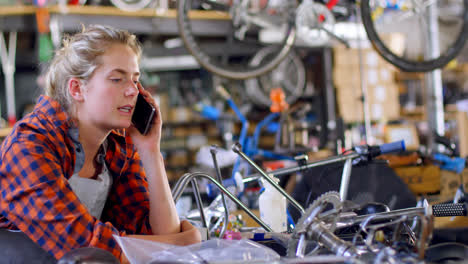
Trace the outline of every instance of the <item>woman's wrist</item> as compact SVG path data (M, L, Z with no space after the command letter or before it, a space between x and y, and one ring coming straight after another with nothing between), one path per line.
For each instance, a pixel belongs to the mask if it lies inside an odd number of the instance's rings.
M164 167L164 161L163 156L159 149L146 149L144 150L138 151L139 153L140 158L145 169L147 176L149 176L154 173L159 174L160 174L159 170Z
M142 157L144 156L155 157L162 156L161 153L159 145L160 144L153 146L146 146L143 148L137 148L140 155L140 157L144 158Z

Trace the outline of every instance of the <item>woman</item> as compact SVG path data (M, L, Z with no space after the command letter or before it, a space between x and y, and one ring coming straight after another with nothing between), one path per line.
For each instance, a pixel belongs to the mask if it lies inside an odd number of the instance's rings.
M87 247L97 247L107 250L121 260L125 259L112 235L125 235L182 245L200 242L200 233L187 222L180 222L174 204L160 151L161 130L162 122L158 107L149 93L139 85L139 63L141 48L135 36L124 31L102 26L90 26L64 41L63 47L57 51L46 76L46 94L40 97L33 112L17 123L0 148L1 157L0 176L1 195L0 206L0 228L19 229L33 241L57 259L74 248ZM144 136L130 122L139 92L156 108L156 115L150 131Z

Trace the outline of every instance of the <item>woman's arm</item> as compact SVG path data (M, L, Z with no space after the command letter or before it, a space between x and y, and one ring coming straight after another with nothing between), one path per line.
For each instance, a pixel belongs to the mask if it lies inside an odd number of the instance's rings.
M148 186L150 205L150 223L153 234L158 235L171 234L180 232L180 222L170 188L165 170L163 158L160 151L160 145L162 125L162 120L160 110L154 99L148 91L144 90L140 83L138 85L139 91L148 102L157 110L150 130L147 135L142 135L135 127L131 126L129 130L131 136L142 162L146 175Z
M150 207L150 223L153 234L158 235L170 234L177 233L181 231L180 221L176 209L166 174L163 158L160 152L155 151L150 153L144 152L140 152L140 156L146 173L148 184Z
M58 259L71 249L87 246L92 246L104 249L120 258L121 252L112 235L123 235L109 222L103 223L92 216L71 189L64 175L64 167L71 164L62 164L44 142L45 136L37 134L12 143L3 150L2 161L0 165L0 188L2 189L0 203L0 210L3 215L38 245Z

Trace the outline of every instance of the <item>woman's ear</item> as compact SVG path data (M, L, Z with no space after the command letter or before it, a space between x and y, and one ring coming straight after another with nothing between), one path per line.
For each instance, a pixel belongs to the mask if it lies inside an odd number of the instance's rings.
M83 96L84 86L83 88L83 83L80 79L76 78L72 78L68 81L67 86L67 87L71 96L77 101L82 101L84 97Z

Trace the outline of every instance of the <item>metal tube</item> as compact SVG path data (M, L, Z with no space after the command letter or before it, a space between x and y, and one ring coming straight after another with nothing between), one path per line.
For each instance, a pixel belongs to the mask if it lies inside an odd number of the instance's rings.
M9 44L7 48L6 44L5 39L1 30L0 32L0 40L1 58L2 66L5 77L5 82L6 92L7 114L9 125L12 126L16 121L16 116L15 93L14 82L15 66L16 48L17 32L9 32Z
M261 178L260 176L255 176L251 177L243 178L242 181L243 183L247 183L250 182L255 181Z
M321 222L314 222L310 228L310 233L311 239L317 241L322 244L327 248L334 253L339 256L356 256L356 249L351 243L341 239L332 232L323 226Z
M207 174L199 172L192 173L188 173L184 175L179 181L183 181L175 185L177 189L174 188L172 194L173 192L174 201L177 202L187 185L189 180L193 178L199 177L204 178L210 181L214 184L224 193L235 203L240 207L253 219L262 227L268 232L273 232L273 230L265 223L249 210L247 206L246 206L216 180Z
M221 192L222 203L225 210L224 224L220 232L218 237L223 238L225 232L228 224L229 216L229 212L224 194L224 193ZM218 182L222 185L222 181L221 172L217 162L216 153L216 147L212 146L210 150L210 152L212 156L213 162L215 169L217 177Z
M444 119L443 91L442 82L442 76L441 69L436 69L425 74L426 93L428 120L430 131L435 131L439 135L443 136L445 132ZM438 14L438 9L436 4L432 4L427 7L427 16L420 18L426 20L427 27L427 41L426 39L427 48L425 52L425 57L430 59L438 57L440 54L439 39ZM429 149L435 152L441 151L435 141L432 133L428 133L429 139ZM424 28L420 30L425 30Z
M351 175L352 167L352 159L350 158L351 159L347 159L344 165L341 181L340 188L340 195L341 201L345 201L347 199L347 195L349 187L349 183Z
M264 178L288 200L302 213L300 214L304 214L305 211L301 205L293 198L287 193L269 176L244 153L240 150L241 146L239 143L235 143L232 148L233 151L239 155L258 171Z
M187 181L191 179L190 178L191 173L187 173L182 176L181 176L172 189L172 194L174 201L176 201L177 202L180 197L182 193L181 190L179 193L179 188L180 190L181 186L186 186L187 185ZM182 187L184 188L186 187Z
M409 218L413 216L421 215L425 215L427 209L423 207L415 207L411 208L408 208L390 211L388 212L383 212L370 215L365 215L350 217L339 219L337 224L340 228L353 225L368 220L368 218L372 216L372 220L371 218L370 221L385 219L394 218L405 216Z
M208 230L209 226L206 220L205 214L204 213L204 209L202 201L199 190L198 184L196 181L196 179L192 179L191 181L194 194L197 205L198 208L200 212L200 216L204 226ZM210 239L210 235L208 231L207 235L207 238Z
M374 138L372 134L371 123L371 115L369 99L369 95L367 83L367 74L366 76L367 71L364 68L364 59L361 35L360 33L357 34L358 52L359 74L360 87L362 94L362 106L364 122L364 135L366 144L374 144ZM360 8L356 8L356 13L357 11L356 18L359 20L358 23L362 23L361 19Z
M356 153L353 153L349 154L337 156L336 156L326 159L318 161L313 162L305 165L287 168L284 168L272 171L267 174L277 177L294 173L299 171L303 171L308 169L338 162L345 161L348 159L352 159L356 158L360 156L360 154ZM251 174L253 175L249 175L249 177L256 177L261 176L258 174Z

